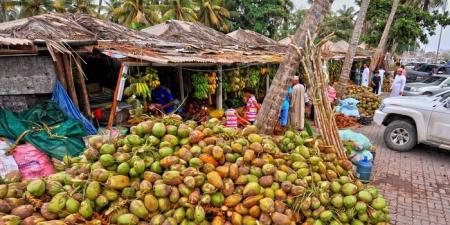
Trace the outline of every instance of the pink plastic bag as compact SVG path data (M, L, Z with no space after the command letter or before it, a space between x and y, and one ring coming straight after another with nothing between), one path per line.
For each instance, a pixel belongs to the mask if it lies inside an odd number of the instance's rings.
M48 176L55 173L53 165L51 161L47 155L34 147L33 145L29 144L24 144L16 147L13 152L13 156L18 166L20 172L23 179L30 179L44 177Z

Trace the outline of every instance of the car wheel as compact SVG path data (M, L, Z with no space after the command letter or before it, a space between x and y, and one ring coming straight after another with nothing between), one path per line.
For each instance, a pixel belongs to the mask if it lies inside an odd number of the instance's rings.
M430 92L426 92L422 94L426 96L431 96L433 94Z
M409 151L417 144L417 133L415 125L408 121L404 120L397 120L390 123L386 128L384 132L384 140L387 147L393 150L402 152Z

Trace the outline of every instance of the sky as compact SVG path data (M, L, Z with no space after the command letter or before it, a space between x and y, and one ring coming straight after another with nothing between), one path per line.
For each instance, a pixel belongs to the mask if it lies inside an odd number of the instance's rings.
M439 40L439 36L440 26L436 28L436 35L432 36L429 37L429 43L421 46L421 47L427 51L431 51L435 52L437 49L438 44ZM441 45L440 49L443 50L450 50L450 25L443 30L442 34ZM357 11L358 7L357 5L356 5L354 0L335 0L332 6L332 10L335 11L341 8L345 5L348 7L353 6ZM308 8L309 6L307 2L307 0L292 0L296 8L297 9L301 9ZM448 4L446 10L446 11L450 11L450 4Z

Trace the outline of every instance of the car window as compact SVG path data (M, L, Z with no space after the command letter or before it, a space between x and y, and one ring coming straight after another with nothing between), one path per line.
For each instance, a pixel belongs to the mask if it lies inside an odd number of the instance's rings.
M436 96L439 97L440 97L440 101L442 101L450 97L450 91L442 93L438 95Z
M428 78L421 82L428 84L433 85L438 85L442 83L446 78L444 77L435 76Z
M425 65L421 65L417 70L417 71L424 72L428 72L429 70L429 65L423 64Z

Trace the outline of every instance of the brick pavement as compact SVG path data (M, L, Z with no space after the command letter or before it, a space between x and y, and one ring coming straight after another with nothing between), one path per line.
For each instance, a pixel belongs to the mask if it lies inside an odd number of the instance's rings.
M377 147L373 173L373 184L377 186L381 192L389 201L389 209L392 220L392 224L401 225L443 225L450 224L450 151L446 151L433 148L423 145L418 146L410 152L401 153L390 150L384 145L383 136L384 127L373 124L372 126L367 126L355 129L355 130L368 136Z

